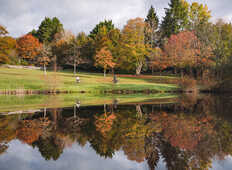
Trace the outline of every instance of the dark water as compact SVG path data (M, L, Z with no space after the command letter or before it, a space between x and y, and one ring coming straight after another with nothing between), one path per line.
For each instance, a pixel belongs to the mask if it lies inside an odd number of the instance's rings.
M190 96L177 97L175 103L163 104L155 104L151 101L120 105L114 100L112 104L96 106L79 106L79 102L74 106L70 108L58 108L54 109L42 108L33 114L22 114L0 115L0 170L7 170L98 170L144 170L155 169L162 170L203 169L228 170L232 169L232 117L231 113L232 107L232 102L230 97L222 96Z

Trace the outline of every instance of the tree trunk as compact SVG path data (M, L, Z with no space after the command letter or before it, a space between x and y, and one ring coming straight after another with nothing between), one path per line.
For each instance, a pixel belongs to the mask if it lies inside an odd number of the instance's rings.
M181 78L183 78L183 69L181 69Z
M154 68L152 64L152 75L154 75Z
M136 105L136 109L137 115L139 118L142 118L142 114L143 116L142 112L141 105Z
M74 61L74 75L76 75L76 61Z
M136 69L136 75L140 75L142 68L143 64L142 63L138 63L138 65Z
M47 74L46 69L46 65L44 63L43 67L44 65L44 75L46 75Z
M104 69L104 77L106 77L106 69Z

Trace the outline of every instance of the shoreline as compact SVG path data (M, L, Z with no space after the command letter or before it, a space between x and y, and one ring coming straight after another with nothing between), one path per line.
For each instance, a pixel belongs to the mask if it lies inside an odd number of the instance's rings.
M20 89L16 90L0 90L0 95L31 95L42 94L46 95L59 94L72 94L77 93L75 94L86 93L93 93L108 94L152 94L161 93L180 94L186 94L198 92L199 93L217 94L232 93L229 91L211 90L197 90L199 91L193 90L182 90L180 89L174 90L160 91L147 89L143 90L125 90L127 89L119 90L113 90L95 91L76 91L70 90L72 91L66 90L25 90Z

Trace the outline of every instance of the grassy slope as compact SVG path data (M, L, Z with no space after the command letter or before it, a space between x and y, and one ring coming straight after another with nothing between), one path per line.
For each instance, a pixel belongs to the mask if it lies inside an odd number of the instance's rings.
M87 93L83 94L73 94L51 95L27 95L23 96L5 95L0 95L0 113L2 112L6 112L23 110L23 111L27 110L31 110L45 108L52 108L71 107L78 101L80 101L81 105L82 106L110 104L112 104L114 100L118 100L118 104L133 103L139 102L152 101L152 103L164 103L175 102L176 95L172 94L165 93L161 93L146 95L142 94L120 95L111 94L103 95L104 94L93 95L90 93Z
M47 76L44 76L42 71L36 70L18 69L0 68L0 90L15 90L19 89L34 90L48 90L55 87L60 90L77 91L83 91L96 92L106 90L148 90L146 89L161 91L166 91L176 89L176 86L172 84L167 84L155 83L157 79L161 78L156 76L142 77L133 77L123 76L119 78L119 82L116 86L112 82L112 75L105 78L101 74L87 73L79 73L78 76L80 77L81 83L77 84L75 81L75 78L73 74L66 72L59 72L55 74L54 72L49 72ZM165 80L167 79L171 79L171 77L161 77Z

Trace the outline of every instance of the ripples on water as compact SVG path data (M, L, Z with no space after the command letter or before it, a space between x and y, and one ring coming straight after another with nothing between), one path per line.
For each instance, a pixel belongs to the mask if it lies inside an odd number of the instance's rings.
M74 106L65 108L43 108L34 110L35 113L10 112L13 114L0 116L0 170L38 170L42 169L51 170L75 169L92 170L107 170L111 169L116 170L127 170L168 169L172 170L193 169L213 169L217 170L224 169L229 170L232 166L232 127L232 118L231 114L232 104L231 98L223 96L182 96L170 102L160 102L148 101L119 105L117 100L113 100L111 104L91 106L81 106L81 102L77 101Z

